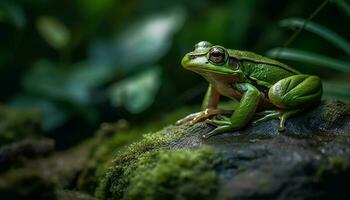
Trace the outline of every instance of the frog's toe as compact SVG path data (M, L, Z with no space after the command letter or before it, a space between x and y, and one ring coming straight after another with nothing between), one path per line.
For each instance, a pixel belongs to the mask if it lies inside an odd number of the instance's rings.
M230 121L230 118L223 115L217 115L215 119L220 120Z
M280 132L282 132L286 130L286 126L285 126L287 119L288 119L298 113L302 111L302 109L295 109L297 110L293 110L287 111L281 114L280 118L279 116L280 122L278 130Z
M189 123L199 114L197 113L193 113L181 119L176 122L176 125L180 125L184 124Z
M302 111L302 109L296 109L294 110L289 110L285 111L281 110L265 111L266 115L252 122L253 125L257 125L264 122L268 121L272 119L278 119L280 120L278 128L278 131L281 132L285 131L286 127L285 125L287 120L288 119L298 113Z
M224 120L220 119L222 120L216 119L212 119L214 120L207 119L205 122L215 126L220 126L231 125L231 122L229 120L223 119Z
M278 111L272 111L268 112L265 112L268 114L264 114L266 115L258 119L253 121L252 123L253 125L257 125L264 122L269 121L269 120L279 118L279 116L282 114Z
M218 127L206 134L202 135L203 138L206 139L215 135L230 131L231 130L231 126L229 125L223 125L225 126L220 126Z
M210 108L199 112L191 114L186 117L182 119L177 121L176 125L187 124L192 125L199 122L204 121L207 119L220 114L230 114L232 111L217 109L210 109Z
M265 110L260 112L254 113L254 117L256 117L256 118L265 116L269 114L275 113L277 111L275 110Z

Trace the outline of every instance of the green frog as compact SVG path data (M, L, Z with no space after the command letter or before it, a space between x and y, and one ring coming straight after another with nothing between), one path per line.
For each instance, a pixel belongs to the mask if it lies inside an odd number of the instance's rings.
M251 121L253 125L275 118L279 119L278 131L284 131L286 120L291 117L311 106L319 103L322 95L322 84L320 78L316 76L303 74L292 68L278 61L251 52L228 49L218 45L213 45L206 41L201 41L195 45L194 50L184 56L181 63L184 68L195 72L201 75L210 83L203 101L201 111L190 115L178 121L177 124L181 124L188 123L193 124L200 121L204 121L217 127L202 137L208 138L214 135L230 131L238 130L244 127ZM239 101L235 109L230 112L218 108L220 96L224 96ZM230 117L226 115L232 113Z

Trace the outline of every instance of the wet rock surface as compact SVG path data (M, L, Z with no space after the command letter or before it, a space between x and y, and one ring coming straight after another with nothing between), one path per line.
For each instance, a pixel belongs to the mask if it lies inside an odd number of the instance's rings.
M272 120L255 127L250 126L241 131L219 135L206 140L201 139L202 134L209 131L213 128L205 124L198 124L195 130L172 146L176 148L191 148L206 145L214 147L218 153L221 162L216 166L216 170L219 175L218 199L247 199L264 198L295 199L341 197L345 195L350 197L345 186L350 175L350 105L335 101L332 102L324 102L319 106L297 117L293 118L287 122L287 130L283 133L277 133L278 121Z
M109 172L111 178L107 178L105 191L111 191L119 187L124 188L117 194L122 198L136 197L140 198L147 197L151 199L168 198L195 199L196 195L192 193L176 193L170 191L181 191L176 188L189 186L191 191L200 191L191 178L183 179L178 171L174 171L174 174L160 175L155 173L154 168L162 168L165 162L161 158L163 154L168 158L172 156L172 152L192 151L195 153L198 149L209 148L214 154L213 158L204 160L212 168L199 172L203 174L215 171L215 177L206 184L215 185L215 189L211 189L210 194L197 199L326 199L349 198L347 184L350 177L350 105L336 101L328 101L291 119L287 123L287 130L282 133L277 132L278 120L272 120L256 126L249 126L243 130L219 135L203 140L202 135L215 128L204 123L199 123L192 126L171 126L158 133L165 136L172 133L187 132L178 139L170 141L162 147L162 151L145 162L140 162L143 166L137 166L138 160L145 154L149 154L149 150L134 159L135 161L130 168L123 166L124 170L113 170ZM148 187L140 192L126 197L133 188L143 184L143 180ZM176 182L176 185L170 185L157 179L149 180L152 175L161 179L165 179L169 182ZM144 178L134 175L131 169L138 171L139 167L142 171ZM179 165L171 159L166 162L174 162L166 165L173 166ZM107 199L115 199L112 193L103 197ZM114 183L118 177L123 180L122 185L118 182ZM116 162L114 168L121 168ZM135 176L138 177L137 182L133 182ZM149 195L141 193L149 191ZM192 170L198 170L195 165Z

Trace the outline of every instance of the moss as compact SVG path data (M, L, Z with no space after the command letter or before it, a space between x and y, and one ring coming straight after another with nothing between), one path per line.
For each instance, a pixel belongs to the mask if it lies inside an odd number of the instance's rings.
M98 180L102 178L108 166L110 160L116 152L116 151L124 146L129 144L141 137L141 134L135 131L131 131L129 132L116 134L114 137L106 138L102 145L99 145L92 150L93 153L90 157L90 161L78 179L77 188L86 192L90 194L94 194L94 192L98 184Z
M100 199L105 199L110 196L112 196L115 198L122 196L123 191L118 189L114 190L111 193L110 188L118 187L125 185L124 181L121 176L123 175L125 169L134 162L145 153L155 151L160 149L164 147L174 141L179 139L187 132L180 128L178 129L173 129L168 134L167 129L155 133L145 134L143 137L143 139L130 145L125 149L116 153L118 154L111 165L111 168L104 179L102 179L96 191L96 196Z
M182 136L188 132L183 126L179 127L169 127L162 130L158 132L154 133L145 134L141 140L130 145L124 149L117 152L118 156L114 159L108 172L106 176L101 181L96 191L96 196L102 199L112 195L117 198L118 196L122 196L122 191L115 190L111 193L109 188L118 187L125 184L121 178L125 169L134 162L145 153L159 150L165 147L175 141L179 140Z
M174 195L184 195L189 197L193 194L199 198L206 197L213 191L214 186L212 183L216 181L215 172L210 170L213 162L214 153L206 148L201 150L168 150L168 146L172 144L180 139L194 127L182 126L176 127L172 126L155 133L145 134L142 139L117 152L116 156L104 178L101 181L96 191L96 196L100 199L119 199L123 198L127 199L160 198L167 198ZM146 196L142 196L143 190L148 186L150 186ZM163 184L165 185L160 186L160 181L159 177L163 177ZM168 193L171 187L174 194Z
M215 155L212 149L206 148L194 150L182 150L170 151L162 150L157 152L146 154L137 160L133 165L129 166L124 175L124 179L129 179L129 185L125 192L124 199L174 199L178 198L193 199L211 199L212 195L216 189L216 174L213 168L215 161Z
M41 115L38 111L30 109L17 109L4 106L0 106L0 145L2 145L20 140L26 138L35 137L42 134L41 127Z
M78 179L78 189L82 190L91 194L94 193L99 180L102 179L106 172L106 170L111 164L112 159L122 152L121 149L133 142L141 139L144 133L157 131L167 125L172 123L191 112L193 108L181 108L183 109L178 109L171 113L161 117L161 120L154 120L155 122L146 124L146 125L130 129L128 129L129 125L124 119L114 123L103 123L97 132L95 138L94 138L96 146L91 150L90 161ZM128 153L121 155L134 154L133 151L138 151L143 152L151 148L155 148L166 143L165 141L161 142L155 139L155 135L151 136L145 136L145 139L137 145L133 145L134 150L129 149ZM164 140L170 141L172 137L168 137Z
M330 102L325 102L325 104L322 114L322 119L324 119L326 124L331 124L338 121L341 121L341 119L350 114L350 104L346 104L342 102L338 101L328 101Z

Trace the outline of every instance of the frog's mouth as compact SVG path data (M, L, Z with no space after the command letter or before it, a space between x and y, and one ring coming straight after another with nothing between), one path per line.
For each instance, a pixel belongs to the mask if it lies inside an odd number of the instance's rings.
M188 69L199 73L211 73L223 75L232 75L236 74L236 72L232 70L224 68L218 68L212 69L211 67L207 67L204 65L200 67L188 67Z
M229 69L219 65L215 65L215 66L209 62L205 55L206 54L201 54L189 53L184 56L184 57L181 62L182 66L186 69L199 73L212 73L224 75L232 75L236 74L236 71Z

